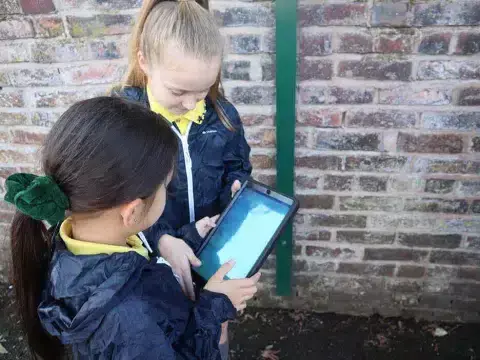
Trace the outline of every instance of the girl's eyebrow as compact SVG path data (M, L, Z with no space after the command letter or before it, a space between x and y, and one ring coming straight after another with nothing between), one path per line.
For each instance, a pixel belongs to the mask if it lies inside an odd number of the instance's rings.
M206 89L198 91L192 90L190 90L182 89L170 86L166 84L166 87L173 91L180 92L191 92L200 93L206 91L207 91L211 88L210 87Z

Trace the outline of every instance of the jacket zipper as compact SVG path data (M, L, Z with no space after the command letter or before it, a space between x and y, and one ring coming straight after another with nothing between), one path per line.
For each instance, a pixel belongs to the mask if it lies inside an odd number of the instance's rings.
M188 138L189 134L192 124L192 122L190 122L184 135L182 135L176 127L172 125L172 129L179 138L182 144L182 148L184 157L187 180L189 211L190 222L195 222L195 210L193 186L192 161L189 150Z

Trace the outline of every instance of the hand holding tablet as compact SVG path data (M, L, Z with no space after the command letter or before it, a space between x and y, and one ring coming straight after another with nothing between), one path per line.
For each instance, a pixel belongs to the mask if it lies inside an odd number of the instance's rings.
M194 269L204 280L210 279L222 265L232 259L235 260L235 265L226 276L227 279L239 279L252 276L258 271L272 250L275 243L284 227L292 218L298 209L298 200L279 193L265 185L252 181L247 181L237 193L231 203L223 213L212 231L198 252L198 256L202 263L201 267Z

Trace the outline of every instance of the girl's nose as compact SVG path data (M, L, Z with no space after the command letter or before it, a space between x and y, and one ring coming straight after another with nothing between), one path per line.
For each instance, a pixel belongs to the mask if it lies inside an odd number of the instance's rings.
M193 110L195 108L196 104L196 98L192 97L189 97L184 100L182 105L187 109L189 110Z

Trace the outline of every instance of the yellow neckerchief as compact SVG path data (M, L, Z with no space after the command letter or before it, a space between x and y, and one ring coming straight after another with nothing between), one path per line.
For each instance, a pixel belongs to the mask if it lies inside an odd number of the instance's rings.
M147 91L148 100L150 105L150 109L154 112L161 115L173 124L174 123L176 124L181 134L183 135L186 133L189 123L192 122L199 124L201 124L204 118L206 111L206 104L204 100L197 102L195 109L191 110L186 113L181 115L177 115L170 112L164 107L159 104L154 98L148 86Z
M60 230L60 235L68 250L75 255L89 255L106 254L110 255L116 253L123 253L131 251L134 251L149 260L148 251L144 246L138 235L133 235L127 238L126 243L131 247L124 246L105 244L76 240L72 238L72 227L71 218L67 218L61 225Z

